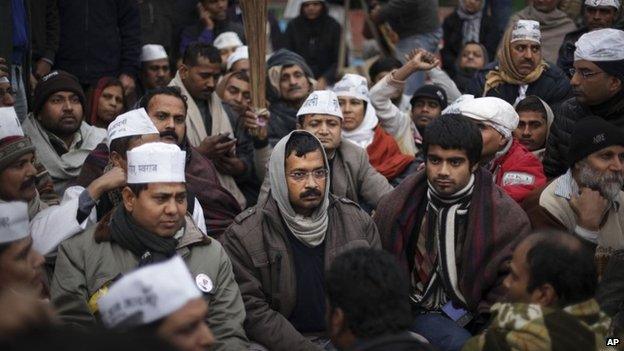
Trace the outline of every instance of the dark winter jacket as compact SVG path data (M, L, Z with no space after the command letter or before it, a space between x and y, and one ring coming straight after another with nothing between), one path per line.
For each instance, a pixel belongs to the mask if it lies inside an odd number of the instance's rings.
M463 22L455 10L443 21L443 36L444 46L441 52L442 57L443 69L453 78L456 72L456 62L461 52L463 46L462 43L463 39L462 30ZM482 17L479 36L479 42L484 45L490 58L495 57L496 50L502 36L502 34L496 27L495 21L489 16L484 13Z
M438 29L440 25L438 14L438 0L390 0L381 4L380 19L389 23L392 28L398 35L401 40L413 35L429 33Z
M352 350L355 351L426 351L433 350L432 346L418 339L418 337L413 333L407 331L392 335L386 335L367 340L361 340L357 341Z
M585 117L593 115L601 117L618 127L624 128L624 89L615 96L609 100L597 106L586 106L581 104L576 98L572 98L555 107L553 110L555 117L547 140L545 156L543 160L544 172L548 178L553 178L565 173L568 167L568 154L571 136L572 131L576 122Z
M43 58L53 63L57 51L59 47L59 33L60 27L58 9L56 0L45 0L34 3L30 2L31 8L31 21L30 25L32 53L32 61L33 63Z
M139 9L136 1L120 0L58 0L58 4L60 23L60 46L56 56L56 67L74 74L82 84L92 84L98 79L104 76L117 76L122 73L136 77L139 69L139 59L141 47L141 39Z
M174 9L175 5L173 1L167 0L142 0L139 5L141 24L141 46L148 44L158 44L162 45L171 57L174 34L174 18L175 14Z
M341 33L341 27L339 23L328 15L326 7L320 17L314 20L309 20L302 15L300 15L289 23L285 33L285 48L301 55L312 70L315 78L324 78L330 83L334 82L337 67Z
M535 95L539 97L551 106L561 102L572 96L572 91L569 80L561 70L555 64L549 64L549 66L536 81L530 84L526 92L526 96ZM498 69L498 62L496 61L487 65L484 69L479 71L468 87L466 93L474 95L476 97L482 97L487 75L492 69ZM519 95L519 86L506 83L502 84L489 90L486 95L500 98L513 105Z

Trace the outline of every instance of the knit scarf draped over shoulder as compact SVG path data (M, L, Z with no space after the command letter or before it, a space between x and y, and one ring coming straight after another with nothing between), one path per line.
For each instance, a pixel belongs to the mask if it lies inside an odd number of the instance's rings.
M482 4L480 10L474 13L470 13L466 11L464 2L466 0L460 0L459 5L456 11L458 15L462 21L462 45L464 45L468 42L479 42L482 16L483 16L483 12L484 2Z
M111 241L115 242L124 248L130 251L139 258L139 266L141 266L166 260L175 255L178 242L174 237L162 237L146 230L138 225L125 210L124 206L117 206L114 210L110 223L111 237Z
M499 63L498 69L494 69L487 73L483 96L485 96L489 90L495 88L500 85L505 83L513 85L523 85L530 84L539 79L542 74L549 66L543 59L532 72L525 76L518 72L513 63L511 56L511 42L512 26L504 34L502 47L498 51L497 56Z

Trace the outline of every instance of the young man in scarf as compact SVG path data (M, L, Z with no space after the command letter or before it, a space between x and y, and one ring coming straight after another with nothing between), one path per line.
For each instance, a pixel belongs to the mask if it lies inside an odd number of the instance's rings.
M187 107L186 101L178 88L174 87L163 87L150 90L141 100L141 107L145 109L149 117L160 134L161 141L178 145L182 150L187 151L186 165L187 191L194 194L202 207L207 228L207 234L218 239L223 232L232 222L234 218L241 210L236 200L227 189L221 186L214 164L188 144L186 137L186 126L185 122ZM88 156L80 174L75 184L87 188L97 179L114 168L108 144L102 143ZM110 196L113 194L105 194L105 198L110 198L113 206L119 202L119 196ZM115 144L126 145L116 151L123 156L128 146L127 140L122 143Z
M559 50L559 56L556 64L571 78L573 74L569 72L573 68L574 58L574 53L576 49L576 43L581 36L591 31L607 28L613 28L620 14L621 0L585 0L583 11L584 26L571 32L567 33Z
M24 132L31 140L37 151L38 159L48 171L52 178L55 192L60 195L79 174L86 158L93 149L106 138L106 130L88 125L84 120L86 105L85 95L77 79L71 74L61 71L53 71L39 81L35 90L34 97L33 112L28 116L23 125Z
M237 183L242 182L253 176L253 161L247 156L252 147L251 140L238 137L236 127L231 122L218 95L215 91L218 81L221 76L221 58L217 49L211 45L200 43L192 43L186 50L183 57L182 64L169 86L179 87L186 100L186 136L188 143L196 149L199 153L213 162L217 170L220 183L225 188L235 197L241 208L246 208L246 199Z
M550 105L556 104L570 97L572 93L569 81L565 74L555 65L544 60L542 52L542 39L539 22L531 20L519 20L511 26L506 31L497 55L497 61L488 64L484 69L477 72L466 92L475 96L491 96L498 97L513 105L528 95L536 95Z
M554 228L573 233L596 246L596 258L601 270L614 250L624 250L624 194L621 190L624 186L624 133L609 122L597 117L587 117L577 123L572 134L572 142L568 158L569 167L567 172L530 196L523 205L535 228Z
M503 283L507 290L506 302L494 305L491 309L493 318L487 331L467 342L462 351L497 350L524 350L528 351L551 350L596 351L605 349L605 341L609 335L609 327L611 320L601 309L594 297L598 286L598 278L591 251L578 239L565 233L555 232L539 232L524 239L515 249L510 266L511 270Z
M411 130L395 123L386 123L387 120L378 118L376 111L370 100L366 79L361 76L353 74L347 74L332 88L338 98L343 117L342 130L342 137L352 142L367 152L371 165L388 180L391 184L396 185L409 174L415 171L418 165L415 161L416 148L414 139Z
M249 347L243 328L245 312L239 290L233 275L231 263L219 242L207 236L199 230L191 217L187 215L187 200L185 178L185 165L186 153L175 145L155 142L140 145L127 153L127 184L122 191L123 202L114 209L110 218L99 222L81 234L62 243L59 248L51 290L52 301L63 323L77 326L88 327L95 325L98 306L98 300L109 286L122 275L138 267L163 261L177 254L181 256L197 282L209 307L206 319L215 336L215 350L241 350Z
M557 63L559 49L563 42L565 35L570 32L576 30L576 26L567 14L557 8L558 5L561 0L534 0L533 3L513 15L510 20L509 25L515 24L518 20L530 20L539 22L541 29L542 38L541 42L542 46L542 53L545 60L550 63Z
M281 139L292 131L296 129L297 117L297 112L308 96L314 89L315 82L313 72L302 57L295 53L285 49L280 49L271 56L267 63L267 99L269 103L269 110L271 114L271 118L268 131L270 144L273 146Z
M546 183L546 178L544 174L542 165L538 158L512 137L518 125L519 118L513 107L501 99L493 97L486 97L474 99L468 99L456 105L461 114L469 118L481 131L483 142L480 164L491 173L495 184L499 186L512 198L521 203L530 192Z
M240 287L247 313L245 324L247 334L251 340L272 351L309 350L322 350L329 342L324 335L326 331L325 316L324 272L339 253L355 247L380 247L379 237L372 219L353 202L330 194L329 163L321 142L308 132L295 130L277 143L270 158L268 174L270 185L270 195L253 207L241 213L224 235L224 246L232 261L237 281Z
M536 96L528 96L516 105L515 109L519 117L518 127L513 132L513 137L517 140L537 157L541 161L544 157L547 138L552 124L554 120L554 115L551 108L542 100Z
M571 142L570 136L576 123L583 118L594 115L602 118L620 128L624 128L624 31L613 29L602 29L587 33L577 40L574 65L574 72L571 82L575 96L554 108L555 118L547 141L546 152L543 162L546 175L551 178L564 174L567 169L566 160Z
M516 243L529 233L529 220L517 203L492 181L492 175L479 165L483 143L479 129L463 115L442 115L426 128L423 149L426 156L425 169L408 177L392 192L382 199L374 216L384 249L393 254L411 280L410 300L417 316L411 330L422 335L440 350L459 350L472 333L479 331L487 323L489 307L499 301L503 293L502 281L507 273L507 265Z

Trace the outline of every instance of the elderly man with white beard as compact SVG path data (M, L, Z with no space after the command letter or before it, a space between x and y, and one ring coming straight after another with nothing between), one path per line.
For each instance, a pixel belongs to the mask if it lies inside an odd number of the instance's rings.
M624 185L624 132L603 119L596 117L588 117L578 122L573 130L568 158L569 167L567 172L527 198L523 205L534 228L551 228L562 229L579 236L590 243L596 246L596 257L599 270L614 250L624 249L624 193L621 189Z

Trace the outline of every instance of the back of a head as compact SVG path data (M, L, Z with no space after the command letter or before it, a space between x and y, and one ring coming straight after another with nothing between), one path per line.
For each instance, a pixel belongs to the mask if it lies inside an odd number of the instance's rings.
M325 289L329 306L332 311L339 308L344 312L346 323L352 333L358 338L367 339L386 334L393 334L407 330L411 324L412 320L409 302L409 285L407 279L399 268L394 258L387 252L380 250L368 248L358 248L346 252L337 257L326 274L326 285Z
M221 64L222 62L220 54L218 49L212 45L198 42L196 42L189 45L184 52L182 61L184 65L191 67L198 65L198 61L200 57L207 59L212 63L216 63Z
M426 155L428 148L432 145L437 145L445 149L452 149L465 150L471 165L476 164L480 160L483 144L480 129L466 117L460 114L452 114L445 114L433 120L426 128L423 143L424 154Z
M526 256L526 263L530 274L530 278L527 288L529 292L544 284L551 284L558 296L557 303L560 308L582 302L595 297L598 281L594 258L594 254L590 248L576 237L570 234L561 232L538 232L524 239L531 242L531 246L528 250Z
M547 112L542 102L538 96L530 95L523 99L524 100L519 101L515 108L517 113L526 112L537 112L541 114L546 119Z
M287 158L294 152L295 156L302 157L307 154L314 151L318 150L322 150L322 146L318 140L311 134L307 132L293 132L292 136L291 136L286 145L285 158Z
M402 63L397 59L391 56L386 57L382 57L376 60L370 67L368 72L371 81L375 82L375 79L378 74L384 72L388 72L401 67Z

